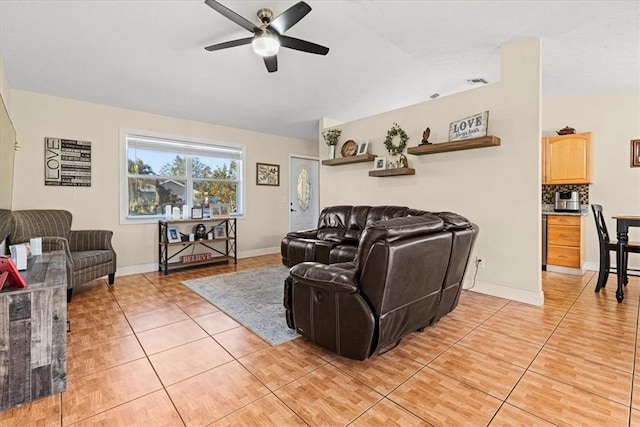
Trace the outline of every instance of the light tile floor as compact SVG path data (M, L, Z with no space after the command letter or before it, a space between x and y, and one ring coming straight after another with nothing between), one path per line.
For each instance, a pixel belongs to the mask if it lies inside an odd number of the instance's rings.
M622 305L615 301L615 275L598 295L594 291L596 276L593 271L579 277L543 272L544 307L535 307L465 290L456 309L433 326L405 338L396 349L362 362L339 358L300 338L274 348L181 284L183 280L281 263L278 255L241 259L238 264L163 274L151 273L119 277L111 290L102 279L76 289L68 310L73 329L68 335L68 388L65 392L0 413L1 426L94 426L206 426L270 425L355 426L547 426L554 425L617 426L640 425L640 354L637 343L640 279L632 276Z

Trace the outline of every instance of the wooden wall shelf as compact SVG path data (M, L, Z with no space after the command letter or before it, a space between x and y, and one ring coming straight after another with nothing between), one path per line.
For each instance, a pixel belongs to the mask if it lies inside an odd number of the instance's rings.
M332 159L323 160L322 165L330 166L334 166L348 164L366 162L372 161L378 156L371 154L363 154L359 155L351 156L347 157L343 157Z
M401 176L404 175L415 175L415 169L411 168L395 168L393 169L387 169L373 170L369 171L369 176L376 177Z
M446 152L489 147L496 146L500 146L501 144L500 138L495 136L485 136L483 137L475 138L457 141L422 145L414 147L409 147L407 150L408 154L417 155L425 155Z

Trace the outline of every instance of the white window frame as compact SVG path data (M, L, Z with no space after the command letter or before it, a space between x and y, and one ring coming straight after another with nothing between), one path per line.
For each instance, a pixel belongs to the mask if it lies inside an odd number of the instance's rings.
M214 147L218 149L222 149L227 148L237 150L241 150L241 163L238 175L238 204L237 208L238 212L230 215L241 219L246 216L246 205L245 201L246 187L246 146L242 144L214 141L189 137L164 134L145 130L120 128L120 143L119 158L120 162L119 173L119 184L120 225L133 224L138 224L157 223L158 220L164 218L163 214L157 215L148 215L137 217L133 216L129 216L128 191L128 148L127 144L128 136L133 135L142 138L147 137L151 139L159 139L171 141L177 144L182 144L191 151L196 150L199 148L203 150L202 154L206 155L207 147ZM187 200L192 200L192 189L187 186ZM191 178L187 177L187 182L191 182Z

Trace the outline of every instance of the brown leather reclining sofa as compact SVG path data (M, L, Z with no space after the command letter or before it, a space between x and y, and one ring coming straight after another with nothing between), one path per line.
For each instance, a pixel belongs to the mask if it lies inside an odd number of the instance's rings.
M396 344L406 335L432 324L454 309L458 302L467 265L479 228L460 215L447 212L434 213L395 206L366 207L337 206L324 209L320 216L318 230L289 234L282 241L283 263L293 266L285 283L285 305L288 325L306 338L339 355L358 360L363 360Z

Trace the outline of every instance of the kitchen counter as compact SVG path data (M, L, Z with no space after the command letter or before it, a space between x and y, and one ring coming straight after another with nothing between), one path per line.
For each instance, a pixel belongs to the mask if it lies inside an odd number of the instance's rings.
M542 204L542 215L556 215L579 216L589 216L589 205L587 204L580 205L580 212L558 212L554 211L553 204Z

